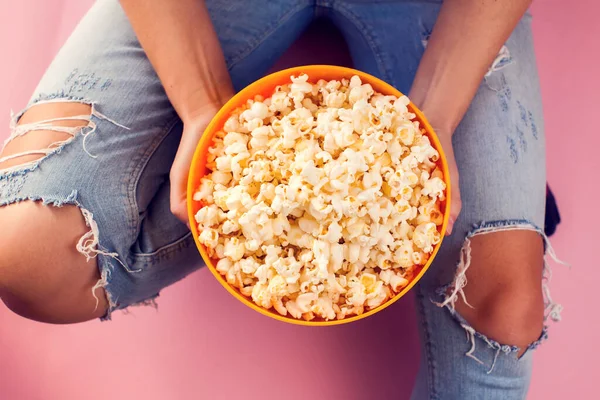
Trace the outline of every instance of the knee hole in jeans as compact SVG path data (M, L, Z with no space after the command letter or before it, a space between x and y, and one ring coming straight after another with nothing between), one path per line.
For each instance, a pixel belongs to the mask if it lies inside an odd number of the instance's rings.
M454 282L449 286L444 303L459 314L476 332L502 345L517 346L522 354L530 344L539 339L543 331L545 306L542 285L544 266L544 246L543 237L533 229L504 229L500 228L496 231L489 230L474 234L466 239L461 252L461 256Z

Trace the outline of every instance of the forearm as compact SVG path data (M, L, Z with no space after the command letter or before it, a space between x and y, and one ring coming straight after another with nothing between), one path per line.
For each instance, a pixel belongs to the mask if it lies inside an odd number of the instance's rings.
M499 51L530 4L532 0L445 0L443 4L426 49L419 66L410 95L412 101L421 108L434 127L443 132L453 132L468 108L483 78Z
M127 15L140 42L159 77L173 106L184 122L208 111L217 110L232 94L233 90L221 48L203 0L121 0L122 7Z

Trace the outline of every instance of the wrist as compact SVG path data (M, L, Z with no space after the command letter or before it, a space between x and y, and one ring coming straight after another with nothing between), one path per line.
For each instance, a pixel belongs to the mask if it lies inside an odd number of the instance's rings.
M456 116L451 107L452 101L451 99L444 99L442 95L431 93L423 93L412 90L409 98L418 109L422 112L429 123L439 136L451 136L461 120Z
M223 90L213 90L208 92L204 91L197 91L185 97L185 100L181 100L179 107L176 107L179 116L184 123L185 124L190 124L196 122L204 122L208 123L220 109L233 95L233 90L228 88Z

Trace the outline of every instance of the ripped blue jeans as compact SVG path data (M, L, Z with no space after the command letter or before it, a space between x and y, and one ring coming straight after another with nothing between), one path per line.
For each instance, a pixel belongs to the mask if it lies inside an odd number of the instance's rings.
M55 206L70 204L80 207L89 229L76 246L87 258L96 258L101 277L96 287L104 287L110 304L105 319L114 311L135 304L151 303L161 290L203 266L188 229L169 211L169 173L183 127L117 0L100 0L93 6L51 64L27 107L50 102L77 102L91 105L91 114L69 118L88 121L84 128L63 128L52 125L55 120L18 125L22 113L15 116L10 140L38 129L65 132L69 138L34 153L43 155L41 159L0 171L0 207L31 199ZM543 236L545 193L545 148L541 104L530 27L531 16L525 15L491 67L452 140L460 170L463 209L452 236L446 239L436 261L415 290L422 343L422 360L413 399L523 399L528 389L533 350L546 335L546 329L518 360L516 347L496 342L475 331L453 308L466 282L465 273L470 265L470 241L473 236L513 229L533 230ZM327 18L339 28L348 43L355 67L382 78L407 94L441 6L437 1L295 0L270 1L206 0L236 90L261 77L316 17ZM560 307L553 303L546 289L546 317L557 319ZM0 163L18 155L0 157ZM547 255L554 255L546 240Z

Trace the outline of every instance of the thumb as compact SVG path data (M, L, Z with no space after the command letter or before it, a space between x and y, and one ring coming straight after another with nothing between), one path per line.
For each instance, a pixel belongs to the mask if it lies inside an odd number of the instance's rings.
M450 183L451 187L450 202L450 209L448 225L446 233L447 235L451 235L455 224L461 211L462 206L462 202L460 192L458 170L453 159L449 166L450 172Z
M200 124L192 124L185 126L181 141L170 171L170 208L172 213L180 220L189 226L189 221L187 207L187 188L189 171L193 156L195 152L196 146L207 124L203 122Z

